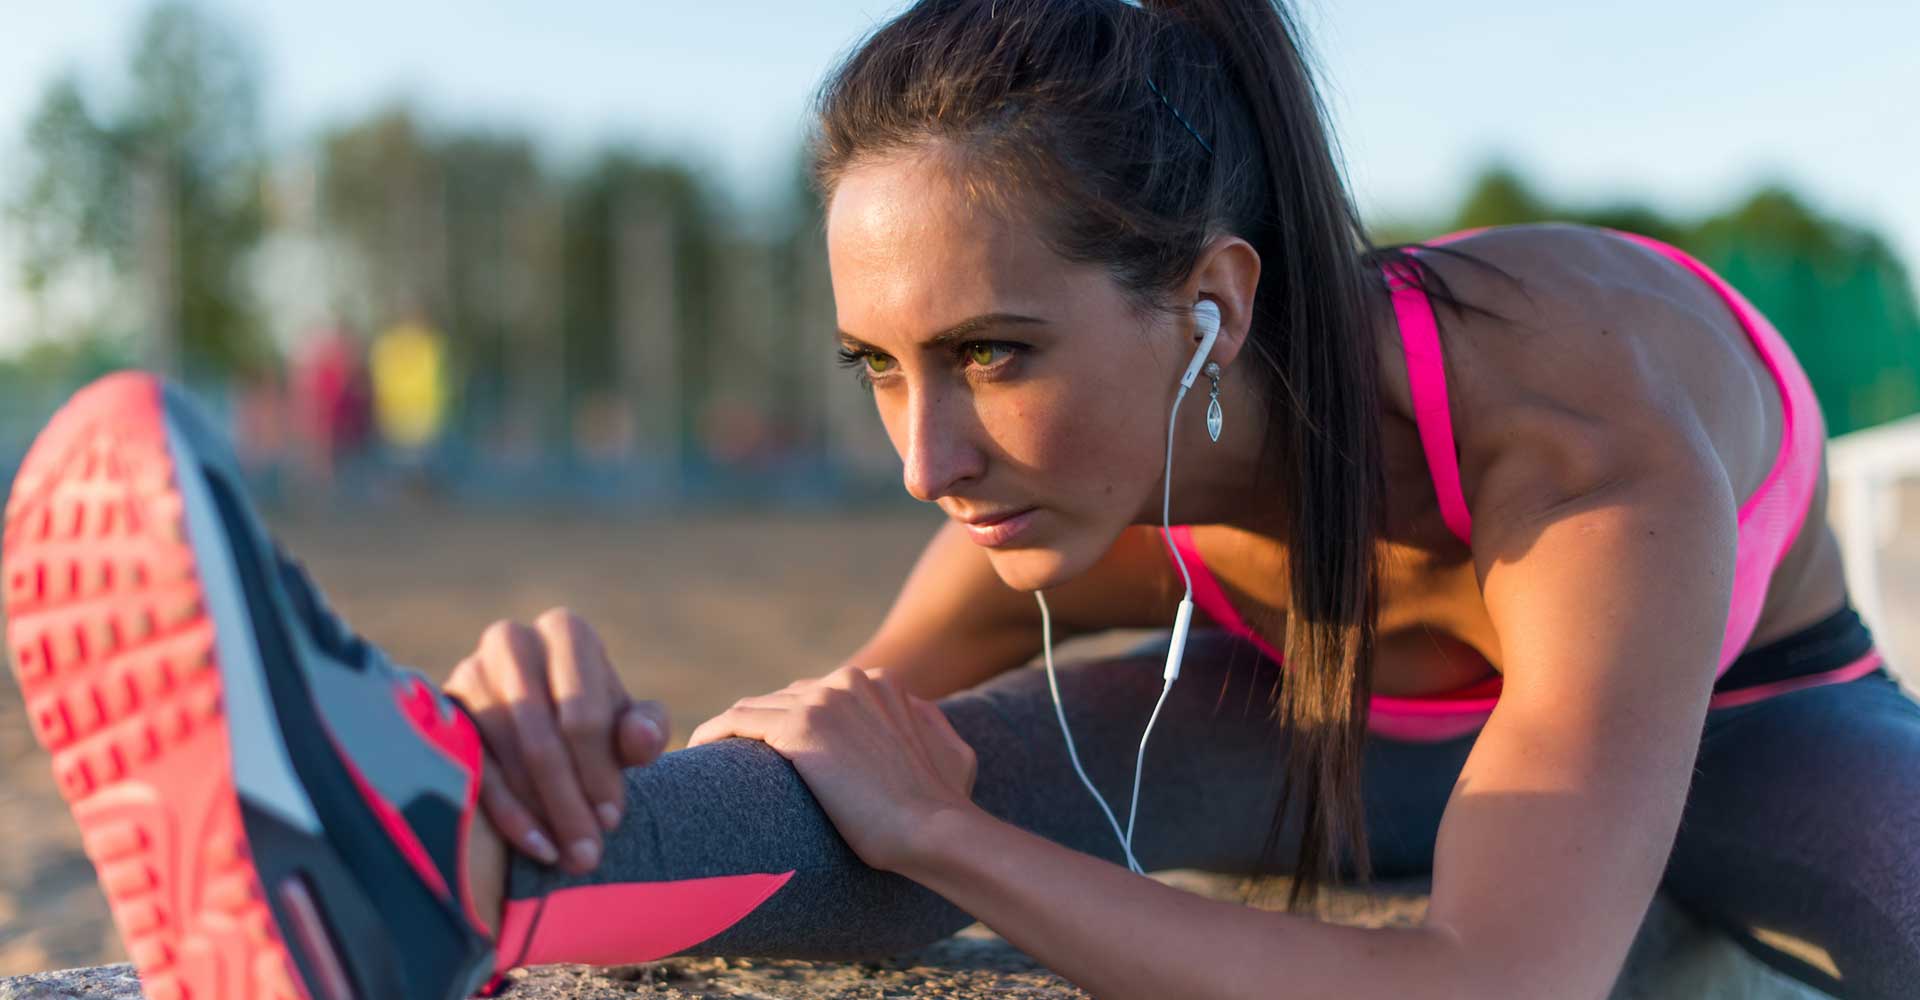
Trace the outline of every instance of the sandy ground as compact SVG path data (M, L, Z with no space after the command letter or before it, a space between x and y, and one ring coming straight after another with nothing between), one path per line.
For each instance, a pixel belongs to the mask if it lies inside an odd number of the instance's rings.
M400 660L443 678L489 622L502 617L526 618L562 603L597 625L631 692L663 700L673 713L675 746L693 726L725 709L735 699L830 670L869 635L937 522L931 510L908 510L863 514L751 516L713 512L667 520L558 513L542 516L414 511L327 517L278 517L274 526L352 624ZM46 760L28 733L10 671L0 671L0 860L0 976L125 960L71 820L53 787ZM1887 605L1909 611L1906 629L1882 629L1900 663L1920 664L1920 628L1910 627L1920 604L1920 496L1915 496L1889 556ZM1099 640L1061 649L1067 656L1097 655L1122 643Z

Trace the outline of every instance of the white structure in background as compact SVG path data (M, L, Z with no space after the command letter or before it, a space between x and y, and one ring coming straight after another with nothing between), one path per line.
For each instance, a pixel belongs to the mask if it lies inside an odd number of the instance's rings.
M1880 571L1880 553L1892 542L1900 524L1900 481L1920 478L1920 414L1829 440L1827 460L1830 486L1836 488L1838 504L1830 507L1830 516L1841 537L1848 589L1856 608L1871 628L1893 633L1899 623L1890 618L1884 602Z

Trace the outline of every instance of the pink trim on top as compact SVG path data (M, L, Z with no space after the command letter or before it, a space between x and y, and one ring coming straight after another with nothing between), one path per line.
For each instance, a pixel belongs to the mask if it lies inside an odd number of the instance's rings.
M1391 738L1407 740L1446 740L1470 731L1482 725L1496 703L1501 678L1494 676L1456 690L1424 697L1371 696L1369 730ZM1185 560L1192 578L1194 604L1227 632L1248 640L1274 662L1284 664L1284 655L1245 623L1199 553L1191 537L1191 525L1175 525L1167 531L1167 538Z
M1178 549L1188 568L1196 607L1229 632L1249 640L1269 658L1278 663L1284 663L1284 656L1248 626L1237 612L1193 543L1190 525L1174 525L1166 533L1171 543Z
M1471 520L1463 493L1437 326L1427 298L1410 278L1410 266L1397 261L1387 265L1389 286L1403 345L1415 420L1442 517L1448 528L1466 544L1471 542Z
M1739 292L1694 257L1666 243L1627 231L1607 231L1655 250L1684 265L1715 289L1733 311L1777 384L1782 387L1782 436L1774 465L1758 489L1739 509L1734 590L1716 677L1724 673L1748 643L1757 624L1772 573L1800 531L1811 503L1819 472L1825 424L1810 381L1776 328Z
M1376 704L1369 714L1368 731L1383 738L1405 742L1443 742L1473 733L1484 727L1491 714L1491 709L1485 710L1461 711L1453 714L1420 716L1383 713Z
M1847 665L1831 670L1716 694L1710 698L1709 709L1737 707L1806 688L1851 681L1871 673L1883 664L1882 654L1876 649Z
M1444 523L1464 543L1471 545L1471 521L1458 468L1458 455L1451 417L1442 347L1430 301L1414 281L1411 265L1395 260L1382 267L1389 285L1408 375L1415 420ZM1489 230L1490 225L1453 232L1424 241L1429 246L1443 245Z

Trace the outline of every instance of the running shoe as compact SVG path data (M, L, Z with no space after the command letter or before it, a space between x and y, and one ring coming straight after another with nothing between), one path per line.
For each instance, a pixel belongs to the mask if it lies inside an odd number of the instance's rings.
M34 732L53 757L53 774L79 826L122 939L151 1000L456 1000L478 990L495 971L494 945L465 890L464 851L476 808L482 757L479 735L467 715L416 671L399 669L335 618L305 574L275 546L243 495L235 461L212 424L180 390L147 373L125 372L105 377L76 394L36 439L15 480L7 509L2 560L8 644Z

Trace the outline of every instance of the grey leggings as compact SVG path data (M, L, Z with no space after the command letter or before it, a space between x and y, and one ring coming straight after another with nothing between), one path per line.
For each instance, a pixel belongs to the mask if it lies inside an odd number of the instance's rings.
M1709 713L1688 803L1663 890L1705 922L1721 927L1785 972L1842 997L1908 997L1920 982L1920 707L1882 671L1848 683L1811 688ZM839 959L875 958L927 945L973 922L965 912L904 877L867 868L846 845L790 764L762 742L735 738L667 754L649 766L627 771L629 818L609 836L604 863L590 876L570 877L516 855L509 878L509 897L525 900L562 887L794 870L787 884L732 927L679 954ZM1186 868L1239 875L1254 871L1275 806L1283 751L1266 711L1277 668L1248 644L1220 633L1197 631L1147 751L1134 853L1146 871ZM1111 828L1069 763L1043 669L1024 667L939 703L978 758L975 802L996 817L1116 864L1124 863ZM1375 874L1383 878L1427 875L1444 806L1475 739L1471 734L1439 744L1370 739L1366 752L1365 808ZM1123 821L1136 747L1160 688L1161 653L1058 666L1060 690L1082 762ZM1777 930L1826 948L1845 982L1759 944L1746 929ZM1290 862L1293 846L1283 839L1275 861Z

